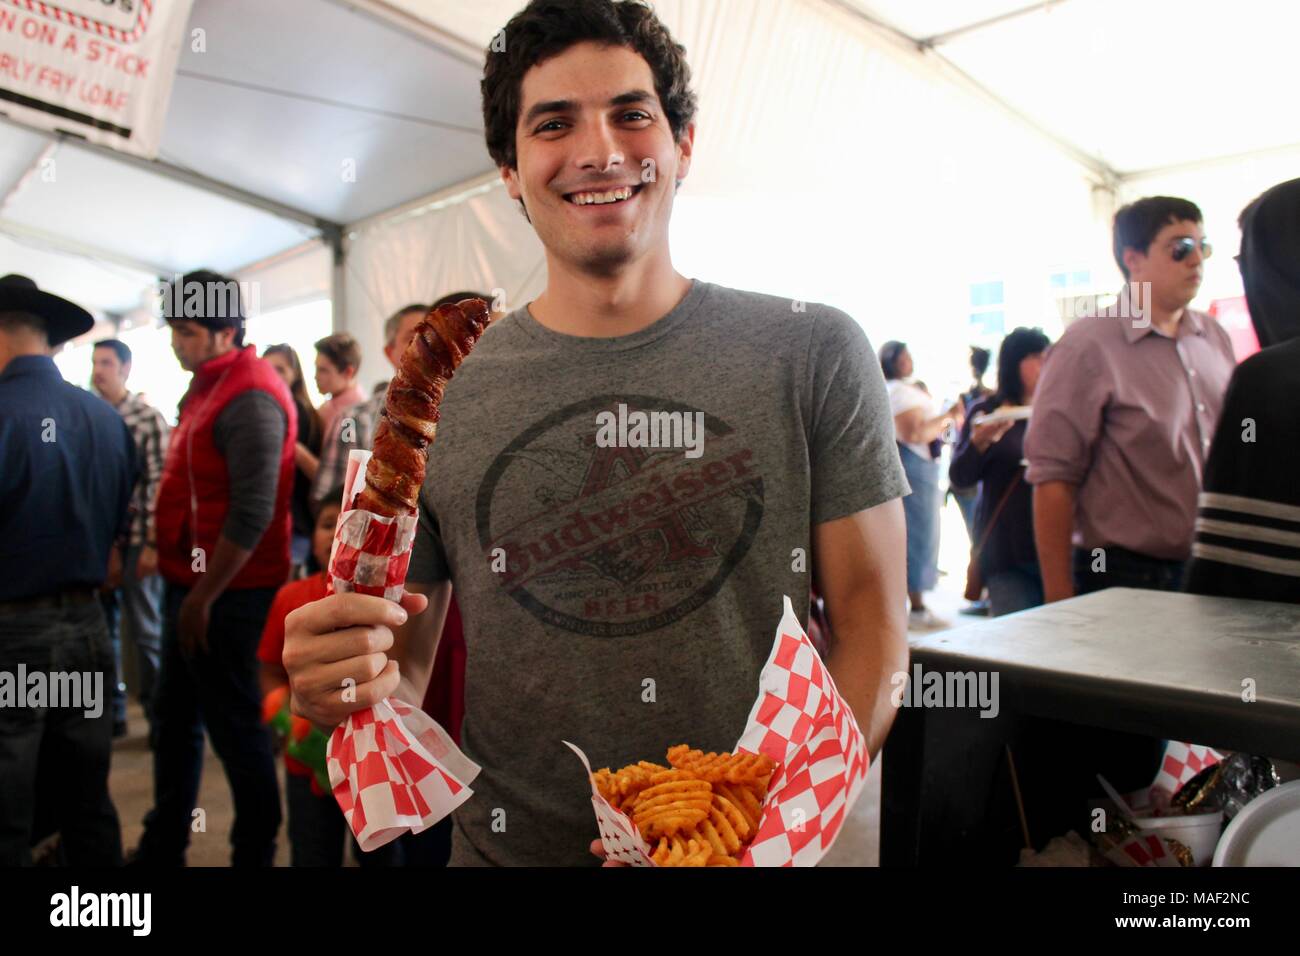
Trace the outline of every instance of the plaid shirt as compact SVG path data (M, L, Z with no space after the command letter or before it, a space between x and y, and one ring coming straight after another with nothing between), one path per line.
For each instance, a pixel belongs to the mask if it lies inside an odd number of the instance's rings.
M368 450L373 440L374 428L384 408L387 382L376 387L372 397L341 412L327 433L323 442L317 473L313 482L310 495L313 506L317 505L324 497L342 486L346 473L348 454L353 449Z
M116 406L135 442L139 467L139 475L131 497L130 506L131 515L128 543L132 547L155 541L154 516L154 503L162 473L169 437L170 427L162 414L146 402L141 394L128 392L125 398Z

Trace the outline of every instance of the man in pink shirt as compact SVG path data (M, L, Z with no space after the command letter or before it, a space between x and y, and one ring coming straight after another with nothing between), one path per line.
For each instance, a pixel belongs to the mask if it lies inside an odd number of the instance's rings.
M318 410L321 418L323 434L328 435L334 422L344 411L365 400L367 396L355 381L361 362L361 353L359 345L349 333L335 333L316 342L315 381L319 391L330 396Z
M1120 209L1114 219L1114 256L1128 283L1114 307L1074 322L1047 355L1025 443L1028 482L1034 486L1035 537L1047 603L1114 586L1178 590L1190 551L1204 464L1235 362L1228 335L1211 316L1187 308L1198 292L1211 246L1203 235L1201 210L1185 199L1149 196Z

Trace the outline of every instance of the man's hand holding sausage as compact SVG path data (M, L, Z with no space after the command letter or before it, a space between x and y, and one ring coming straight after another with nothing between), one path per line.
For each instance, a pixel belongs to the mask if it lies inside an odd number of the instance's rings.
M351 713L373 705L397 692L400 680L398 660L389 653L394 647L394 630L425 610L429 602L424 594L408 591L402 598L401 606L380 597L355 593L338 593L299 608L286 616L283 663L290 680L292 712L307 718L329 733Z

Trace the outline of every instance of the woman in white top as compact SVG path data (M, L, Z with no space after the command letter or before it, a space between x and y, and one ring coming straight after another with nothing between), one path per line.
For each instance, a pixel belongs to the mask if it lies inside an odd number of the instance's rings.
M934 589L936 583L942 497L939 491L939 467L930 450L930 443L938 439L948 426L960 424L961 406L959 401L939 412L929 392L911 382L914 364L905 344L890 340L881 347L879 355L887 386L901 460L912 491L903 500L907 533L907 583L910 605L909 628L923 630L946 627L947 623L936 617L924 604L923 592Z

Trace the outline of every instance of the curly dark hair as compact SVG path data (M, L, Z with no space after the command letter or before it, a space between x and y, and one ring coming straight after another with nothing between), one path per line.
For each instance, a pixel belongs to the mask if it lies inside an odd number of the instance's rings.
M690 87L690 71L683 46L676 42L649 4L640 0L534 0L514 16L488 46L481 88L485 138L488 151L496 166L517 169L516 130L520 114L522 79L529 69L583 41L626 47L641 55L651 67L657 94L675 139L679 142L697 112L697 99Z

